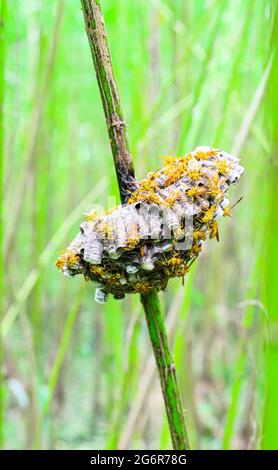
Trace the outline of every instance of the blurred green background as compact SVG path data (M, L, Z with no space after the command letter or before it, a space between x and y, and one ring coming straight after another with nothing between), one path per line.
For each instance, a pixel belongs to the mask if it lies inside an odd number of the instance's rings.
M0 437L2 446L9 449L36 448L81 449L171 448L162 398L139 296L131 296L123 301L110 300L104 308L93 301L93 288L82 279L66 280L55 267L55 259L76 234L84 212L94 203L107 204L108 197L118 194L102 108L83 22L79 0L1 0L0 87L1 93L0 142L3 220L1 226L3 249L0 272L2 313L3 371L1 390ZM271 72L270 46L278 36L273 25L274 0L102 0L111 51L138 178L160 166L162 155L181 155L199 145L212 145L241 157L246 172L237 188L230 191L232 203L243 195L243 201L234 209L232 218L220 221L220 242L210 240L182 287L179 280L172 280L165 295L161 295L184 402L192 448L227 449L278 448L278 325L277 265L278 261L276 191L278 171L275 150L277 99L275 85L278 76L274 50L274 65Z

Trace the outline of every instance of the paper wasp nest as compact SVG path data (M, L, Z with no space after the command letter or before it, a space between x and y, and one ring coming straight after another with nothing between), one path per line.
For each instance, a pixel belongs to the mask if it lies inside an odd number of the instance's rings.
M222 151L207 147L200 147L180 158L173 157L167 158L162 168L149 174L143 181L134 182L134 188L127 204L119 206L112 211L101 215L87 214L87 220L80 225L80 232L67 249L58 259L56 265L67 277L81 274L98 285L95 296L97 302L105 302L110 292L117 299L123 298L128 293L146 293L154 289L158 290L165 289L170 278L175 277L184 277L193 261L197 258L206 238L218 237L217 219L229 215L229 201L226 194L229 185L237 182L244 170L239 164L237 158Z

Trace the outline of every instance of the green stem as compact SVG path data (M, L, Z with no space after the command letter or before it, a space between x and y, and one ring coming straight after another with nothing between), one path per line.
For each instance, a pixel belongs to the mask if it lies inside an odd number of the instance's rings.
M129 151L129 147L126 132L126 126L124 120L116 81L113 73L110 52L108 46L106 32L100 5L98 0L81 0L84 16L85 26L93 59L97 79L102 101L114 162L122 202L126 202L132 188L130 184L134 179L134 171L132 159Z
M186 429L183 409L178 385L176 375L176 369L169 348L168 340L164 320L157 293L153 291L149 294L145 295L141 295L141 301L144 307L149 333L151 340L156 362L160 377L161 386L165 404L173 446L175 450L183 450L189 448L188 438Z
M132 159L129 150L125 125L117 86L113 72L111 58L108 46L104 22L99 0L81 0L84 16L85 26L89 42L101 96L111 145L122 203L127 202L131 189L130 183L135 177ZM174 364L170 354L167 335L158 297L156 291L140 297L145 311L151 341L160 377L162 391L164 398L174 450L189 448L179 389L177 383Z
M278 219L277 205L278 151L278 126L277 119L278 93L277 87L278 73L278 54L277 50L278 28L278 7L277 2L272 2L272 22L273 20L271 43L271 50L273 59L269 82L267 87L268 95L268 103L267 124L270 125L269 134L271 146L271 150L269 158L269 166L267 174L267 185L268 189L266 213L266 218L264 224L266 236L265 243L262 284L263 290L263 302L267 310L269 338L265 346L265 376L266 384L262 436L261 448L268 450L278 450L278 435L277 431L278 413L278 384L277 377L278 355L278 298L276 293L278 282L278 272L277 268L278 258L277 241Z

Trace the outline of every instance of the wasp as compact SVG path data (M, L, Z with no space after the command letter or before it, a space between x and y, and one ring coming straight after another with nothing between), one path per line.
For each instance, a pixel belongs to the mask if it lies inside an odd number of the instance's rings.
M223 210L223 214L224 216L228 216L231 217L231 210L244 198L240 197L242 198L239 198L239 200L235 202L232 206L224 208Z
M95 221L98 217L97 212L94 210L88 213L84 213L84 217L86 221L90 222Z
M225 175L223 176L227 175L228 171L231 169L231 165L228 164L226 160L222 159L221 159L217 161L216 166L216 167L220 174Z
M58 269L62 269L65 267L71 268L75 266L79 258L77 254L72 251L71 249L67 249L65 253L61 254L61 255L56 262L56 265Z
M215 237L216 237L216 238L219 243L219 236L218 225L216 220L213 220L211 223L210 229L211 227L210 237L211 239Z
M134 293L146 294L150 292L153 288L151 284L147 282L138 282L133 285Z
M223 193L223 192L219 187L220 180L219 179L218 175L216 175L208 179L208 194L214 198L215 197L219 194Z
M170 206L173 206L181 196L181 192L179 188L178 190L174 191L171 192L169 196L165 199L166 204Z
M207 193L207 189L203 186L195 186L187 190L187 194L189 197L193 197L193 199L196 195L197 197L205 195Z
M104 267L100 266L91 265L90 268L90 272L95 275L98 276L103 277L107 271Z
M215 206L211 206L206 212L202 219L203 222L206 223L210 222L213 218L215 211Z

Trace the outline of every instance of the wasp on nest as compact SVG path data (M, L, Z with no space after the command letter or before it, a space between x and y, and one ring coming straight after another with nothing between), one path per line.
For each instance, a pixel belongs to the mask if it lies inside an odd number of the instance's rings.
M184 277L193 261L198 257L206 238L218 237L217 219L231 214L227 192L229 185L237 182L245 169L238 164L239 159L222 151L208 147L199 147L181 158L173 157L167 158L162 168L149 174L144 180L134 182L135 187L127 203L119 206L112 211L101 215L95 213L87 214L85 222L80 225L80 232L62 255L57 259L56 266L68 277L81 274L98 285L95 295L95 300L100 303L106 302L109 294L120 300L128 293L149 293L152 289L164 291L170 278L175 277Z

